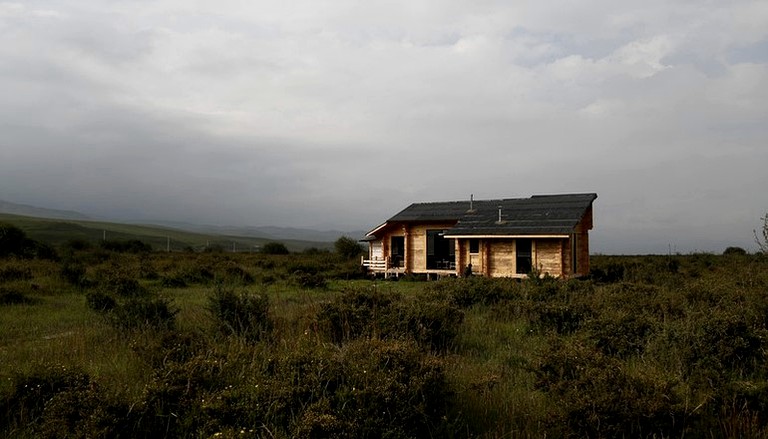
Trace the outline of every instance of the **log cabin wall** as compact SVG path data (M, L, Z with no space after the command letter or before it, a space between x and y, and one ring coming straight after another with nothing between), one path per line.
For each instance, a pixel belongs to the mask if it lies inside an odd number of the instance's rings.
M489 241L490 252L489 269L489 275L492 277L514 277L516 274L516 251L515 240L511 239L495 239Z
M593 228L592 217L592 208L590 207L580 222L574 229L574 236L576 240L576 265L575 270L571 270L574 276L584 276L589 274L590 267L589 240L588 231Z
M543 274L547 273L552 276L559 277L564 276L562 247L563 239L540 239L534 241L534 266Z
M427 271L427 230L445 230L449 229L455 225L455 223L433 223L431 224L420 224L410 226L408 232L408 244L409 261L411 262L407 268L414 273L423 273Z
M458 276L464 276L465 270L468 265L472 263L472 272L476 274L482 274L487 275L486 267L486 257L485 244L482 239L476 238L462 239L457 239L456 248L456 271ZM476 252L474 254L470 251L472 247L470 242L474 240L477 242Z
M562 256L563 264L563 273L565 277L570 277L573 275L572 252L572 238L568 238L563 240Z

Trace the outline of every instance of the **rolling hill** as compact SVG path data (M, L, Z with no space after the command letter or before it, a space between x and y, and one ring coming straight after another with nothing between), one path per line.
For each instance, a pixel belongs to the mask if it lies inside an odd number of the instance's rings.
M57 246L74 239L79 239L94 243L104 239L111 240L120 240L137 239L149 244L157 250L167 250L175 251L192 248L199 251L209 247L219 247L227 251L236 251L241 252L256 251L267 242L280 240L290 251L300 251L310 248L329 249L333 247L333 242L290 239L280 239L222 234L193 232L159 226L64 218L43 218L35 216L0 213L0 222L10 223L23 230L31 238Z

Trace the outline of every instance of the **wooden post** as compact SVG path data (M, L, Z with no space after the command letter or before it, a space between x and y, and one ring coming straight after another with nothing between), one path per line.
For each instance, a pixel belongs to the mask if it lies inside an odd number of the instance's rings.
M410 273L411 260L410 255L410 234L407 226L403 224L404 242L404 250L403 248L404 256L404 270L406 274Z

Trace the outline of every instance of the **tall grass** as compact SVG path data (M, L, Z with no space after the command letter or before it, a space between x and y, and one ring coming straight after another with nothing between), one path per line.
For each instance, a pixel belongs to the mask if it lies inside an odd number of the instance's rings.
M0 259L0 289L23 299L0 304L0 412L0 435L50 437L59 435L107 436L118 427L138 438L159 431L165 437L211 436L276 437L543 437L768 437L768 259L760 255L684 255L633 257L594 256L592 278L575 281L538 280L450 279L434 282L401 282L354 279L355 264L328 254L289 255L152 253L140 256L89 248L72 250L59 261ZM161 299L173 309L173 325L150 326L115 323L110 311L89 309L87 297L96 293L113 298L118 307L132 300ZM257 312L269 320L268 337L244 337L237 331L221 331L224 314L213 312L218 287L234 293L222 303L235 312ZM66 263L83 267L82 278L74 283L61 273ZM23 393L24 384L43 383L48 393ZM247 299L264 296L264 303Z

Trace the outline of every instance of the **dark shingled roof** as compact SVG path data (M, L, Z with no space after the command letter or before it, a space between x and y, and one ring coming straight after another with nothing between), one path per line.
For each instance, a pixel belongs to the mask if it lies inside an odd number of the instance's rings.
M491 200L475 200L470 211L470 201L414 203L388 220L387 223L400 222L457 221L457 224L446 232L444 236L496 235L570 234L597 197L593 192L584 194L538 195L526 198ZM498 221L499 207L502 213L502 222Z
M509 199L474 202L474 212L466 212L454 227L447 231L446 236L481 235L522 235L545 234L571 234L598 195L590 193L588 194L541 195L523 199ZM501 222L499 222L499 208L501 208Z
M388 220L388 222L415 222L438 221L457 221L469 210L469 201L453 201L451 202L440 202L418 203L412 204Z

